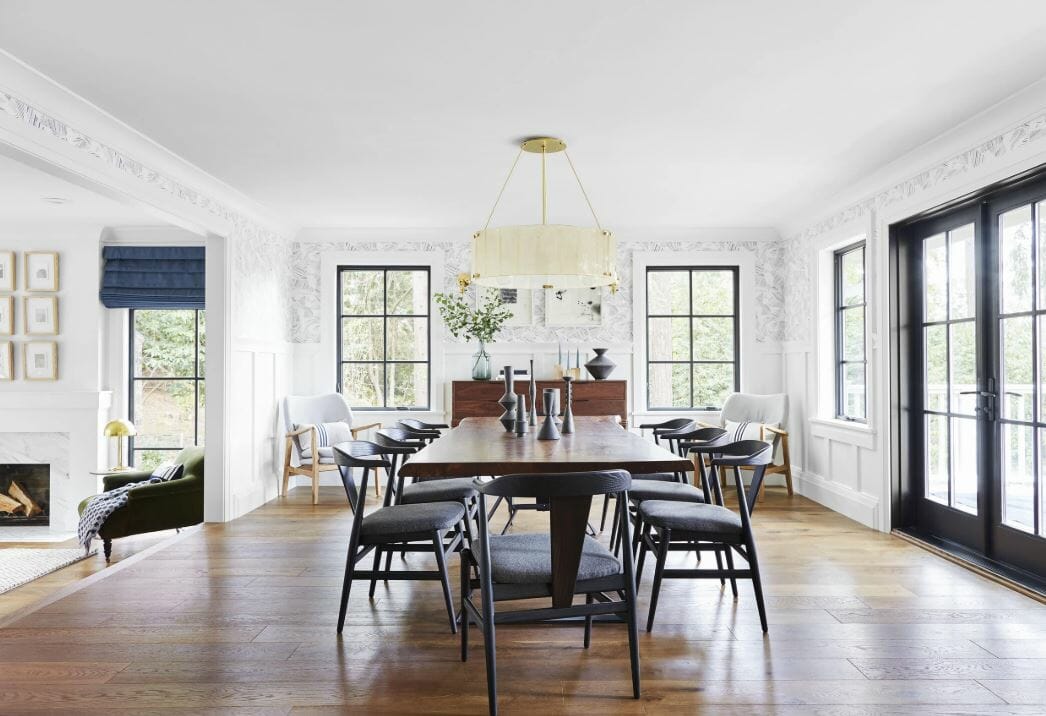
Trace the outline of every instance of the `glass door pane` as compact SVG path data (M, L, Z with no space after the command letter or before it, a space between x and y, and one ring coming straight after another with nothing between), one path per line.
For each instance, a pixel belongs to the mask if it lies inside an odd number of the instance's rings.
M1000 305L999 333L1000 341L1000 371L1002 379L1002 410L1000 495L1002 524L1018 531L1035 534L1038 528L1036 503L1042 476L1041 464L1043 459L1041 451L1043 412L1040 383L1043 378L1042 323L1046 316L1041 294L1043 270L1042 236L1035 218L1041 205L1028 203L1005 211L998 217Z
M976 264L974 252L975 226L971 223L923 239L923 347L925 360L923 393L925 460L924 496L933 502L976 515L978 508L978 433L976 417L978 381L977 374L977 315Z

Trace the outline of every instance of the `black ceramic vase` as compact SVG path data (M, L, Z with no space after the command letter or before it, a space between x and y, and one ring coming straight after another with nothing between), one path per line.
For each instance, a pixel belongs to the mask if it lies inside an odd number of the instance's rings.
M507 432L513 432L516 415L517 398L514 392L514 375L512 366L504 366L504 374L505 392L498 402L503 408L505 412L500 416L500 421Z
M547 388L543 390L543 404L545 413L545 417L537 438L539 440L559 440L561 436L555 421L554 415L557 401L556 394L559 391L555 389Z
M616 366L615 362L605 355L609 349L605 348L594 348L592 349L597 355L585 364L586 369L595 380L606 380L610 375Z
M529 401L530 408L529 419L529 425L537 427L537 395L536 380L534 372L534 360L530 360Z
M565 384L564 396L564 409L562 426L561 431L564 434L572 434L575 432L574 421L574 416L572 410L572 383L573 377L564 375L563 380Z

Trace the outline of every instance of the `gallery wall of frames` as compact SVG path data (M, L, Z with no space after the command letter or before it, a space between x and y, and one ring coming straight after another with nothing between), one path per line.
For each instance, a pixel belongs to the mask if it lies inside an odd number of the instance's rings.
M59 253L55 251L28 251L19 253L14 251L0 250L0 381L24 380L33 381L53 381L58 379L59 364L58 341L48 338L60 335L59 312Z

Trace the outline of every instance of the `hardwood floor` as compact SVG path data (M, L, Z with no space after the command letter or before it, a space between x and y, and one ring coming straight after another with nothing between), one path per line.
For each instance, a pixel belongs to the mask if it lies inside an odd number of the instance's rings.
M12 616L41 601L71 587L86 578L107 569L100 540L95 545L97 553L74 564L46 575L16 589L0 595L0 624ZM176 532L172 530L134 536L114 542L111 565L114 565L174 536ZM79 548L74 538L63 542L43 543L10 543L0 542L0 550L11 547L41 549L62 549Z
M898 539L870 531L809 501L773 490L754 513L771 629L767 639L761 634L750 585L742 582L737 603L715 583L670 581L664 584L654 633L641 632L643 699L631 700L625 630L620 625L596 625L590 650L584 650L579 626L503 626L496 632L503 713L720 714L1042 714L1046 703L1046 607ZM469 663L459 662L459 640L448 632L437 582L379 584L375 599L368 599L366 583L354 587L344 638L334 630L350 517L341 488L322 488L321 505L310 505L310 490L301 488L232 523L208 526L0 629L0 714L40 711L86 714L143 713L485 713L487 704L479 633ZM515 531L539 527L548 517L531 512L520 514ZM651 567L640 591L644 618Z

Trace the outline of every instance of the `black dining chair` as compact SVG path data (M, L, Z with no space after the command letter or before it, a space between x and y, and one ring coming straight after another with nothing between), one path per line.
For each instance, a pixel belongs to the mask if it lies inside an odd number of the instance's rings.
M441 436L439 429L423 428L416 427L403 420L397 421L397 426L410 435L412 439L419 440L429 444Z
M462 544L465 509L460 502L438 502L383 506L366 515L364 503L368 478L373 470L376 480L379 467L390 473L389 486L391 490L391 463L382 452L382 446L366 441L352 441L335 445L333 452L353 514L338 620L337 632L342 634L352 582L356 579L371 579L370 594L372 598L377 579L403 581L436 580L441 582L452 633L456 633L456 615L450 585L447 560ZM434 552L438 569L429 571L379 569L382 553L401 552ZM355 565L373 551L374 557L372 570L358 570ZM362 476L358 489L352 475L352 468L362 468Z
M441 423L432 423L410 418L406 418L398 421L400 424L408 426L417 430L427 431L448 429L451 427L447 424Z
M629 511L633 520L633 553L637 550L643 527L638 505L647 500L667 500L685 502L712 502L712 494L703 468L697 475L696 481L700 487L693 485L686 481L686 473L664 473L677 478L672 480L635 481L629 492L630 507ZM720 428L694 428L676 433L677 446L684 443L692 447L723 444L726 431ZM617 539L618 535L612 532L611 543L614 547L615 555L619 552Z
M644 423L639 425L640 430L652 430L654 442L660 445L660 438L662 433L683 429L694 423L694 421L686 418L676 418L656 423Z
M660 439L664 436L670 450L679 454L678 443L673 443L674 433L691 431L698 427L695 421L683 418L670 420L659 423L646 423L639 426L641 430L646 429L653 429L653 437L655 444L660 444ZM653 473L632 473L633 481L637 480L667 482L681 482L684 476L680 473L662 472ZM605 530L609 507L610 495L604 495L600 525L600 532ZM614 544L616 535L611 534L611 543Z
M719 446L711 459L712 466L721 470L733 469L738 495L738 509L737 513L722 505L661 500L647 500L638 507L643 526L637 571L640 580L646 555L649 551L656 560L647 625L647 632L652 631L662 580L668 578L730 580L734 597L737 597L736 579L748 578L752 580L762 631L768 630L754 535L751 524L751 514L766 468L773 460L772 446L760 440L746 440ZM666 560L670 551L695 551L712 551L725 557L727 568L723 568L721 560L717 559L718 569L666 569ZM749 465L753 471L752 485L747 495L740 469ZM748 569L735 569L734 552L748 563Z
M410 455L414 454L424 447L426 443L419 439L412 437L403 429L390 427L376 430L371 441L383 448L381 454L387 456L391 464L392 473L390 483L392 489L386 490L384 505L397 504L402 488L402 480L399 476L399 467Z
M594 617L616 617L627 624L633 693L635 699L641 697L634 574L630 540L625 538L625 555L620 561L604 546L586 534L587 520L593 496L614 493L622 503L626 502L631 479L627 471L615 471L509 475L476 485L483 496L536 498L541 497L550 501L550 533L491 535L487 525L485 499L481 496L476 538L461 554L462 606L461 631L462 661L469 659L469 624L477 624L483 634L490 714L498 712L495 625L576 618L584 618L584 647L589 648ZM499 602L551 598L551 606L498 612L494 605ZM575 594L585 596L585 604L574 604ZM621 516L621 530L628 531L627 517ZM478 605L473 599L474 590L481 590Z

